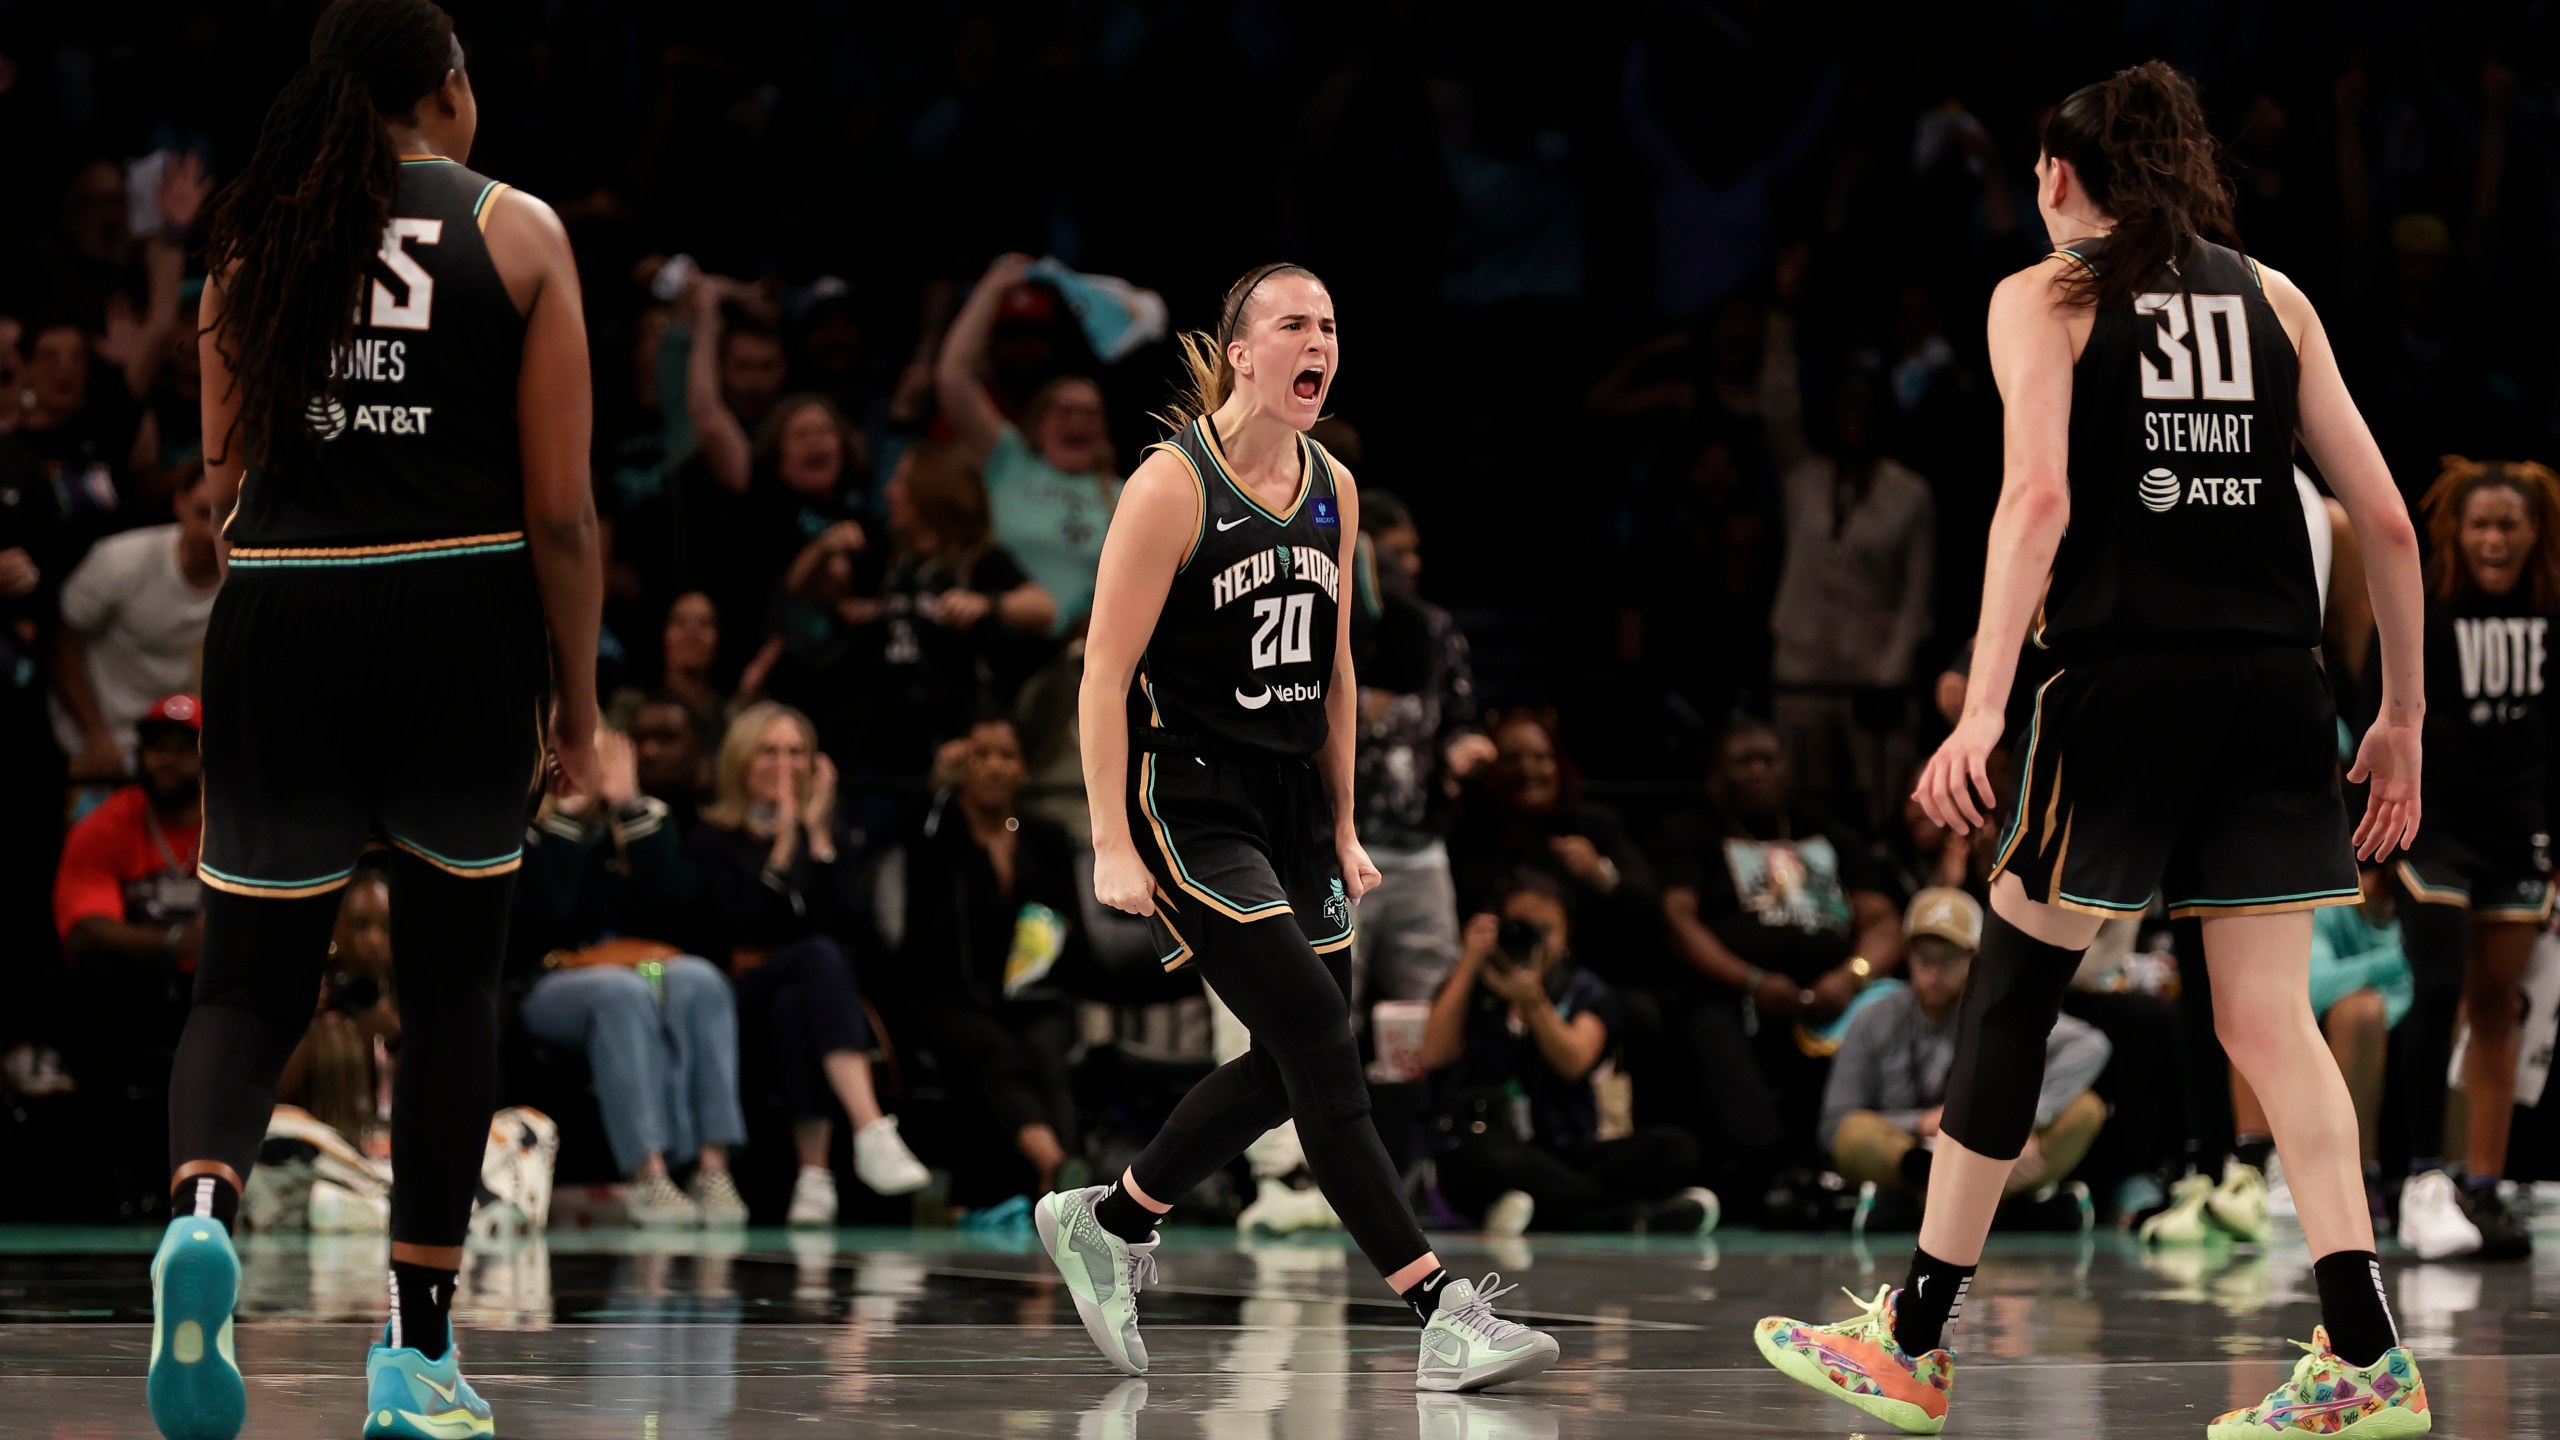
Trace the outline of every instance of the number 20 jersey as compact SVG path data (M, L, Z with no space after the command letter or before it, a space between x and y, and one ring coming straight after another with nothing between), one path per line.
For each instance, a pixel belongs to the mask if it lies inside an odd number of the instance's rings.
M2322 641L2321 603L2303 513L2292 475L2299 362L2253 264L2231 249L2198 240L2186 258L2146 279L2129 303L2101 307L2073 374L2069 442L2070 521L2056 557L2038 640L2067 661L2115 654L2254 644L2315 647ZM2102 239L2064 246L2056 253L2102 274L2110 259Z
M1333 467L1325 449L1302 436L1297 441L1302 480L1295 506L1277 514L1254 501L1232 475L1213 424L1204 417L1154 449L1168 450L1187 465L1201 495L1198 528L1155 624L1130 701L1131 718L1143 746L1150 731L1168 737L1162 747L1235 757L1307 758L1322 748L1329 732L1325 704L1335 662L1344 531Z

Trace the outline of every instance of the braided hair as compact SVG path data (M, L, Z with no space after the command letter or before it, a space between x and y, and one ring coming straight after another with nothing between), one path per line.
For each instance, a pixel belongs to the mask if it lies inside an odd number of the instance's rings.
M362 291L391 214L399 159L385 119L407 117L463 63L450 17L430 0L335 0L314 28L308 61L271 104L249 163L215 201L208 260L223 289L222 310L211 328L240 402L234 434L208 438L210 454L226 459L235 440L245 443L247 463L260 469L283 469L316 453L317 438L304 413L335 393L332 359L351 339Z
M2217 163L2216 144L2194 87L2183 73L2154 59L2076 90L2047 116L2040 143L2048 158L2070 162L2092 202L2115 222L2106 244L2106 263L2097 271L2075 270L2062 281L2072 304L2123 305L2163 267L2185 259L2198 236L2210 233L2237 239L2230 191Z

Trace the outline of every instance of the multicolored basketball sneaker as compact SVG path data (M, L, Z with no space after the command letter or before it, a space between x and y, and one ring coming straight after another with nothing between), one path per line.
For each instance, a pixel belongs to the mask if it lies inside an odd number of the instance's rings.
M362 1434L369 1440L484 1440L494 1434L492 1411L459 1372L458 1346L448 1340L443 1356L431 1361L415 1348L374 1344L368 1354L366 1366L369 1410Z
M2256 1406L2224 1414L2208 1426L2207 1440L2276 1440L2280 1437L2318 1436L2339 1440L2396 1440L2428 1434L2432 1422L2424 1384L2413 1356L2404 1346L2387 1350L2369 1366L2350 1365L2331 1350L2325 1327L2316 1329L2311 1343L2295 1342L2308 1352L2296 1365L2289 1380Z
M1905 1353L1893 1338L1893 1321L1900 1291L1881 1286L1874 1301L1843 1290L1861 1313L1826 1326L1779 1317L1764 1318L1755 1328L1755 1341L1762 1355L1779 1371L1822 1393L1838 1398L1909 1434L1936 1434L1943 1428L1952 1391L1954 1356L1942 1347L1915 1357Z
M233 1440L245 1425L246 1391L235 1357L233 1316L242 1272L226 1226L213 1217L181 1214L170 1221L150 1269L154 1317L147 1385L148 1408L165 1440Z

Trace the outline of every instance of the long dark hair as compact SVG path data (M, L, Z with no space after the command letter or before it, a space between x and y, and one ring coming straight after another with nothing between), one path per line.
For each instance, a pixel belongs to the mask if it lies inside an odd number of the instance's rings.
M2560 520L2560 473L2536 461L2484 462L2446 454L2439 476L2422 498L2419 509L2426 514L2429 546L2426 574L2430 593L2440 599L2460 599L2477 588L2462 554L2460 539L2467 504L2473 495L2489 489L2509 489L2522 500L2537 537L2523 571L2533 606L2539 611L2560 608Z
M2040 144L2047 157L2070 162L2092 202L2115 222L2096 267L2072 270L2063 283L2073 304L2123 305L2164 266L2185 259L2198 235L2217 234L2236 240L2230 190L2218 166L2215 143L2192 82L2172 66L2153 59L2076 90L2046 117Z
M450 17L430 0L336 0L314 27L308 61L272 103L247 167L226 186L215 207L207 262L225 291L214 333L240 398L238 432L253 466L272 469L310 452L317 443L304 411L335 392L330 358L350 340L369 267L390 218L399 160L384 118L406 116L461 63ZM233 436L208 437L209 452L227 457Z

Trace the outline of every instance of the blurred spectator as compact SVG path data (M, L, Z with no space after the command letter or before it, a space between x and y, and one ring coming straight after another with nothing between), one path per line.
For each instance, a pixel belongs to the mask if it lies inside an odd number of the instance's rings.
M7 433L14 411L15 322L0 315L0 985L16 1002L0 1008L0 1049L31 1039L49 1039L60 1008L58 956L54 952L48 900L64 825L63 762L55 740L46 674L64 573L63 530L57 497L32 452Z
M299 1107L368 1154L388 1153L387 1102L392 1088L387 1059L398 1050L400 1035L391 944L389 889L384 869L361 863L344 888L312 1027L287 1061L278 1084L277 1104Z
M685 398L695 451L709 480L734 495L748 491L755 457L749 438L773 411L785 377L787 363L778 333L759 312L763 296L755 288L718 276L701 276L690 293L691 327Z
M608 722L628 733L639 708L652 697L670 698L688 708L696 735L717 734L725 730L732 703L713 678L721 646L721 616L711 597L696 589L679 594L666 608L660 647L660 670L656 685L645 688L627 687L613 696L608 707Z
M1080 625L1090 611L1099 556L1119 485L1102 390L1090 377L1070 375L1047 380L1022 403L1019 427L1007 418L985 378L989 337L1006 297L1024 284L1025 255L1004 255L992 264L952 323L935 370L941 406L959 441L982 463L994 538L1056 602L1050 630L1061 634Z
M86 775L122 776L128 768L127 738L136 720L162 695L192 688L197 678L203 640L223 572L217 490L199 466L179 489L175 523L123 532L97 544L64 583L53 676L58 688L54 727L58 741Z
M1459 939L1457 898L1448 845L1453 790L1495 757L1495 744L1474 726L1475 698L1466 642L1449 613L1418 595L1422 538L1411 513L1399 498L1382 489L1362 492L1360 555L1372 562L1354 570L1360 604L1353 617L1356 669L1361 682L1355 788L1359 832L1384 881L1363 909L1354 945L1354 1012L1360 1014L1372 1000L1427 1000L1456 963Z
M855 1173L883 1196L913 1193L931 1178L899 1137L896 1119L883 1113L874 1088L871 1058L877 1046L847 945L861 927L856 858L845 852L859 841L836 824L836 767L817 751L815 729L799 711L768 703L751 706L733 721L719 751L716 795L685 844L702 882L709 953L724 961L737 983L741 1033L768 1048L792 1125L800 1169L788 1211L791 1224L832 1225L839 1205L830 1159L833 1103L840 1103L852 1123Z
M981 721L944 748L939 769L949 782L905 854L904 940L897 968L921 1043L930 1049L949 1089L963 1102L958 1114L990 1122L998 1143L1018 1152L1038 1195L1058 1187L1061 1168L1077 1153L1078 1133L1067 1071L1077 1040L1075 1016L1059 988L1061 967L1075 969L1082 907L1074 842L1054 824L1019 811L1024 772L1020 744L1010 721Z
M1912 766L1914 745L1911 685L1914 655L1932 620L1935 519L1927 482L1879 453L1880 397L1875 379L1861 370L1843 377L1832 400L1825 450L1794 467L1785 477L1785 558L1771 615L1776 721L1803 786L1843 809L1854 794L1866 808L1860 818L1873 826L1892 814L1888 790Z
M1905 921L1910 983L1883 990L1859 1007L1837 1049L1823 1099L1819 1132L1838 1172L1849 1182L1911 1197L1926 1195L1932 1140L1937 1136L1955 1050L1958 1001L1982 934L1982 906L1963 891L1933 887L1914 898ZM2094 1143L2107 1118L2106 1106L2091 1088L2111 1053L2108 1041L2093 1027L2065 1015L2052 1031L2031 1134L2005 1189L2010 1196L2035 1191L2067 1180Z
M1661 1125L1603 1141L1593 1075L1614 1043L1620 1008L1614 990L1575 962L1565 892L1550 876L1526 871L1507 885L1497 911L1471 917L1456 966L1434 999L1425 1038L1424 1064L1440 1075L1441 1125L1451 1142L1437 1160L1439 1183L1450 1202L1497 1234L1518 1234L1532 1225L1563 1230L1652 1230L1691 1234L1712 1227L1721 1210L1711 1192L1689 1188L1699 1165L1698 1143L1685 1130Z
M1890 897L1905 905L1922 890L1934 887L1952 887L1970 892L1979 902L1988 903L1990 846L1996 843L1997 831L1963 837L1934 822L1913 796L1919 774L1915 767L1891 795L1898 796L1898 820L1873 849L1879 883ZM1994 768L1995 785L2000 773Z
M139 781L116 791L72 828L64 847L54 889L54 920L71 976L67 1057L83 1100L85 1128L96 1141L98 1162L88 1170L98 1201L129 1217L165 1186L158 1136L168 1067L186 1012L201 935L201 887L196 868L201 819L200 709L194 695L160 697L137 721Z
M134 476L154 458L141 433L141 414L111 368L98 361L88 336L69 319L39 320L21 330L20 347L24 365L24 390L0 401L18 413L13 436L36 456L59 501L74 535L84 544L130 521L123 513L134 505Z
M1652 869L1615 810L1579 799L1579 782L1561 751L1551 720L1525 711L1499 715L1488 728L1496 753L1469 789L1449 846L1461 914L1492 909L1504 878L1524 869L1546 874L1562 886L1577 931L1603 977L1623 985L1646 980L1654 968L1645 962L1658 936L1657 893Z
M631 1181L626 1203L633 1224L648 1228L745 1224L748 1212L729 1171L728 1152L747 1138L739 1091L739 1029L731 987L718 966L685 952L669 938L687 935L698 884L665 802L643 793L637 752L629 738L609 730L599 736L600 793L547 800L528 840L516 891L513 960L521 1021L535 1040L586 1057L618 1171ZM690 1191L677 1188L669 1169L695 1164Z
M1852 832L1792 795L1789 765L1773 728L1748 719L1729 729L1715 747L1704 811L1669 821L1655 850L1663 871L1662 907L1673 956L1687 971L1667 1001L1679 1098L1701 1129L1708 1151L1746 1176L1810 1156L1828 1048L1815 1029L1836 1020L1872 978L1892 973L1901 955L1900 919L1867 867L1865 847Z
M665 805L677 834L689 833L710 790L710 760L703 730L691 705L672 695L649 695L632 706L628 734L634 747L640 793Z
M777 697L819 706L820 733L830 753L845 755L861 775L915 777L927 771L934 746L1019 683L1021 643L1046 632L1054 607L1050 597L990 538L984 488L965 452L952 445L926 443L905 452L886 488L890 545L882 548L859 525L839 524L806 545L785 574L784 658L770 682Z

